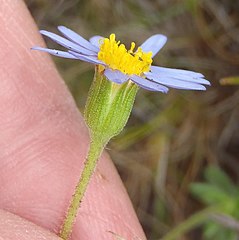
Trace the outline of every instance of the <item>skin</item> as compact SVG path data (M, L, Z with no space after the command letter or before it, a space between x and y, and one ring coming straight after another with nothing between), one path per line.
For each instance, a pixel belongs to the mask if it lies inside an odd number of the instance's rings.
M55 235L58 233L75 186L78 180L88 148L89 142L88 131L80 114L70 94L58 73L49 55L44 53L29 50L33 46L45 46L39 32L24 3L20 0L7 0L1 2L0 11L0 104L0 209L0 240L51 239L60 239ZM95 173L87 190L73 230L72 239L88 240L93 239L118 239L112 232L128 240L135 239L146 239L122 183L108 155L104 153L99 162Z

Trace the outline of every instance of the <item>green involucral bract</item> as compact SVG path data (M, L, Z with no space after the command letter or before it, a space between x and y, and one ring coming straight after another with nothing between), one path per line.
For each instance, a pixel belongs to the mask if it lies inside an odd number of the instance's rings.
M109 81L100 70L97 66L96 68L95 75L88 97L85 110L85 119L90 131L91 140L99 142L106 144L112 137L120 133L126 124L132 109L137 91L138 91L138 86L131 81L127 81L123 84L119 84Z
M85 192L100 156L105 146L112 137L120 133L126 124L132 109L136 94L138 89L137 85L130 81L128 81L123 84L117 84L110 81L106 78L100 68L96 67L94 79L89 92L85 110L85 120L89 128L91 141L88 154L84 166L69 207L62 227L59 235L63 240L68 240L70 237L76 216Z

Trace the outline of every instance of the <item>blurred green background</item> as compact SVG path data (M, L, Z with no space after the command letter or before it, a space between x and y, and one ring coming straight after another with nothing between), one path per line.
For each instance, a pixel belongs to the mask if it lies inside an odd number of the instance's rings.
M65 25L87 38L96 35L108 36L112 32L128 46L132 40L139 44L154 33L162 33L168 36L167 44L154 59L154 64L168 67L188 69L203 73L213 85L205 92L170 90L169 94L156 93L140 90L129 122L122 134L111 141L107 148L125 184L139 218L149 240L167 240L171 239L196 240L200 239L235 240L239 238L239 89L237 85L239 73L239 1L234 0L74 0L25 0L39 28L55 32L58 25ZM54 61L73 95L80 110L82 112L94 71L93 66L84 62L62 59L54 57ZM48 46L57 46L49 41Z

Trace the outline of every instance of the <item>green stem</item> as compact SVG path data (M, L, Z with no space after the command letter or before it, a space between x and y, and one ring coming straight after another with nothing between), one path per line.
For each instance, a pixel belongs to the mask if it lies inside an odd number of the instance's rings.
M200 225L210 218L211 215L217 213L218 213L218 209L215 207L209 207L197 213L196 213L180 224L173 229L163 237L162 236L161 240L171 240L178 239L185 233L197 226Z
M81 174L81 176L77 185L70 204L67 214L60 232L59 235L62 239L67 240L68 240L71 234L74 222L83 197L92 175L96 166L98 160L105 145L100 141L91 141L90 146L90 148L86 159L84 164L84 168Z

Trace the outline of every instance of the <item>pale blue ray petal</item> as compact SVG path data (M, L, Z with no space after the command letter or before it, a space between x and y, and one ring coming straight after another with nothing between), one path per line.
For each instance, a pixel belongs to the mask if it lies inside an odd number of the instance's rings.
M140 46L144 52L150 52L150 50L153 54L152 57L154 57L165 44L167 40L167 37L163 35L159 34L155 35L154 35L149 38Z
M72 42L56 34L43 30L41 30L40 33L48 37L59 44L69 49L82 54L89 55L96 55L96 53L90 50L86 49L83 47L79 46L79 45Z
M148 90L153 91L159 91L165 93L169 92L168 91L168 88L159 84L155 82L149 81L148 79L142 78L136 75L131 75L130 78L132 81L141 87Z
M88 56L74 52L70 50L69 52L68 50L68 52L77 58L77 59L88 62L98 65L98 64L102 65L106 66L105 65L102 61L98 60L96 56Z
M97 53L99 49L88 41L78 34L70 29L64 26L58 26L58 30L67 38L72 41L87 49L88 49Z
M106 70L105 68L104 74L109 80L116 83L121 84L125 82L129 79L129 76L128 76L124 74L118 70L112 70L108 68Z
M145 74L145 76L149 79L153 81L167 86L170 87L178 89L193 90L206 90L205 86L196 83L180 80L170 77L160 77L159 75L155 75L151 73L148 74Z
M183 73L176 73L179 71L171 71L173 72L167 71L162 71L158 69L158 71L153 71L145 73L146 76L150 76L153 75L162 78L172 78L177 79L183 81L195 83L201 84L210 85L210 82L202 77L193 77L192 75Z
M99 48L100 46L100 41L104 39L104 37L97 35L95 36L94 36L89 39L90 43Z
M31 49L33 50L37 50L49 53L50 54L60 57L73 59L77 59L76 57L71 54L67 52L62 51L53 49L49 49L40 47L33 47Z
M200 73L195 72L186 70L178 69L169 68L156 66L151 66L151 71L154 73L160 73L158 74L165 72L163 73L175 74L175 76L180 75L185 75L190 76L194 78L200 78L204 77L204 75Z

